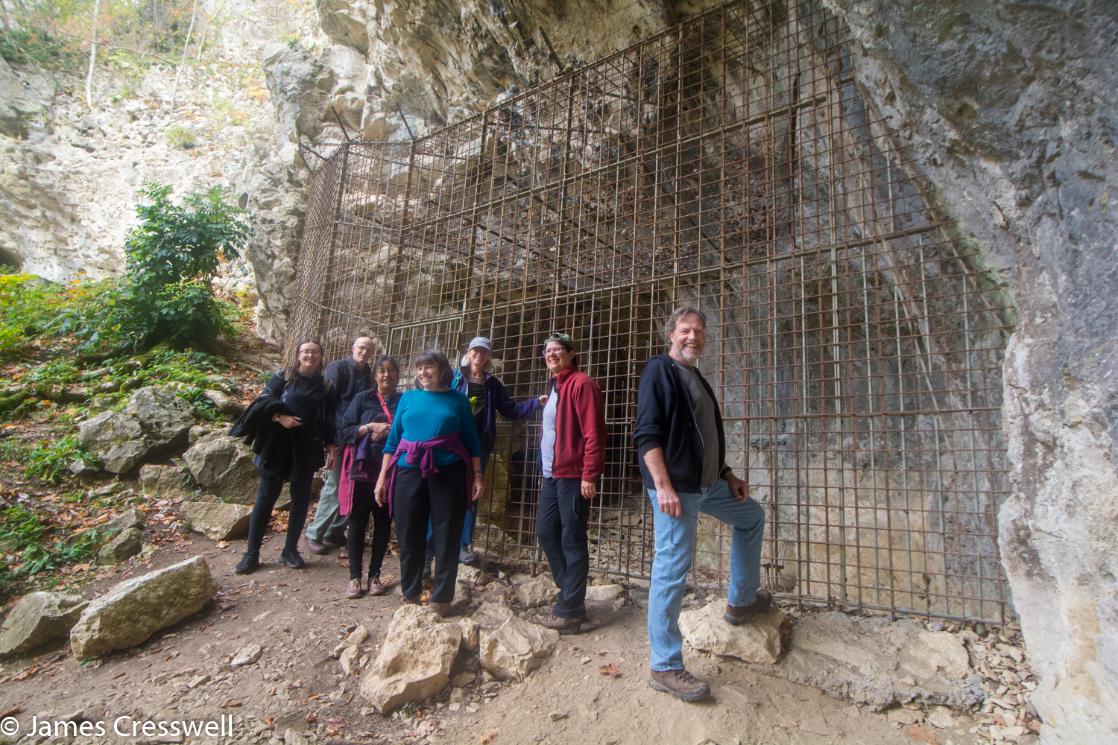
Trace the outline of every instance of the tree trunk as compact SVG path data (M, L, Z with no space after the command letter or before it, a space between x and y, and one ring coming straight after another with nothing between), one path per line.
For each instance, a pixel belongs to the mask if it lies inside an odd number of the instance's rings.
M99 12L100 0L95 0L91 25L92 31L92 37L88 71L86 81L86 98L87 104L91 109L93 106L92 91L93 75L96 61L97 43L97 27Z
M172 113L174 109L180 80L186 61L187 53L193 30L195 25L198 2L194 0L192 7L192 13L190 22L184 44L181 58L179 66L173 86L170 107Z

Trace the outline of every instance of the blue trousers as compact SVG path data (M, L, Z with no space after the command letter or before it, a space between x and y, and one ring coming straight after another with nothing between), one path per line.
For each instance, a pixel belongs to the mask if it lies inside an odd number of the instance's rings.
M556 616L567 618L581 618L585 613L585 599L589 565L587 530L590 502L582 497L580 479L544 477L541 489L538 520L538 533L540 544L548 560L551 571L559 592L553 611Z
M728 601L733 606L745 606L753 603L760 585L760 561L764 528L764 509L753 499L739 501L734 497L726 481L720 479L708 489L698 492L678 493L683 511L679 517L671 517L659 510L655 489L647 490L652 502L654 522L655 549L649 593L648 624L651 669L655 671L683 670L682 637L678 623L687 574L691 567L695 544L698 513L702 512L718 519L732 527L732 536Z

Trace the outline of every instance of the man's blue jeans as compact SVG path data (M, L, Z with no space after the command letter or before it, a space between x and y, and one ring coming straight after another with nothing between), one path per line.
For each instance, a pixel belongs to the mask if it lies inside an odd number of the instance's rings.
M671 517L660 511L655 490L649 489L654 519L655 550L649 594L648 631L651 654L650 666L653 671L683 670L682 637L678 623L687 574L691 566L695 544L698 514L702 512L717 518L732 527L732 538L728 602L735 606L746 606L754 602L760 585L760 560L764 527L764 509L753 499L737 501L725 481L720 479L713 486L700 492L678 492L682 510L680 517Z

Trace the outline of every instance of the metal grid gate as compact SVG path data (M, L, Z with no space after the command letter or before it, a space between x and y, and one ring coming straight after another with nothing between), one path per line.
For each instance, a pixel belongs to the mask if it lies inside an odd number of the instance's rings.
M641 490L630 434L642 361L665 348L660 323L673 307L684 302L703 308L711 320L701 368L716 388L726 420L729 461L767 509L765 565L770 588L807 602L911 614L1001 622L1011 613L996 548L996 509L1006 491L1000 373L1008 315L973 246L952 236L908 172L882 120L868 107L853 78L844 24L814 1L730 3L412 143L339 143L314 171L289 339L321 337L330 356L344 356L354 335L368 333L405 365L423 347L440 347L454 360L474 334L493 338L497 371L516 398L544 393L547 374L539 353L545 334L564 329L578 341L580 363L605 391L609 432L607 472L591 521L593 570L647 578L652 557L650 503ZM538 422L503 423L480 514L479 547L535 563L534 514L538 484ZM728 573L728 534L719 524L703 522L696 557L696 582L719 585Z

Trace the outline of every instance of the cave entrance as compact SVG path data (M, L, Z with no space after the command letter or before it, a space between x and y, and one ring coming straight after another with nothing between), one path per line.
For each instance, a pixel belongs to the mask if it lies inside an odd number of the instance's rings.
M593 571L647 578L652 551L650 505L640 486L630 432L642 362L664 348L659 325L674 306L685 302L702 308L711 320L702 368L719 395L726 421L729 463L747 477L768 515L764 561L769 586L804 603L948 618L1002 622L1012 613L996 550L996 508L1007 491L1001 409L1001 363L1008 329L1003 301L984 277L976 247L957 239L926 198L879 114L870 109L855 82L844 23L814 1L730 3L414 142L339 142L313 171L290 340L316 335L339 357L361 330L406 363L419 349L433 345L455 357L474 334L493 338L497 370L516 398L543 393L547 375L538 351L546 333L564 329L578 340L582 367L602 384L608 406L608 471L591 519ZM534 540L538 423L502 424L477 540L479 547L530 565L542 561ZM701 524L695 581L716 586L727 579L729 536L720 525Z

